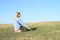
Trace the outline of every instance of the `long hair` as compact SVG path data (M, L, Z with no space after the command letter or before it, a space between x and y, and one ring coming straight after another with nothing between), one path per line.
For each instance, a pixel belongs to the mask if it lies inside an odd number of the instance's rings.
M21 16L20 12L16 12L16 14L14 18L14 20L15 22L18 17L19 14Z

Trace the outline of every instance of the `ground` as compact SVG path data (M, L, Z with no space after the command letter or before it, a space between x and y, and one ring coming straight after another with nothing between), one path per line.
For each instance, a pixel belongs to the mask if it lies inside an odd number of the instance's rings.
M60 22L40 22L36 23L28 23L28 26L33 29L30 31L26 31L19 33L15 33L13 28L13 24L0 24L0 40L60 40ZM34 31L34 29L35 29L35 30Z

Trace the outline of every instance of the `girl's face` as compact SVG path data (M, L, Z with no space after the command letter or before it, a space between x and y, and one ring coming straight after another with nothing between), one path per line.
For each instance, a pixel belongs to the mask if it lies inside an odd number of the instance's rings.
M20 17L20 15L17 16Z
M21 16L21 15L18 11L16 14L16 17L20 18Z

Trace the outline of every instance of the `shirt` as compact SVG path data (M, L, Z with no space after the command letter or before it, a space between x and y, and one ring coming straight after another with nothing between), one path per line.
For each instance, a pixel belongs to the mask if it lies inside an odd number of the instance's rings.
M19 30L22 25L23 25L23 21L19 18L18 17L14 23L14 29L15 29Z
M17 18L14 24L14 29L19 30L21 26L23 26L27 28L29 27L25 24L27 23L24 23L22 19L18 18Z

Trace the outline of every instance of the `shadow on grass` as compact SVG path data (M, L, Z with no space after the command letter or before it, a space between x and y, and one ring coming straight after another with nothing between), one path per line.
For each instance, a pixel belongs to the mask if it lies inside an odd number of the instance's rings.
M24 32L30 31L34 31L38 28L34 28L28 29L22 26L20 29L21 30Z
M25 31L34 31L38 28L30 28L32 29L28 29Z

